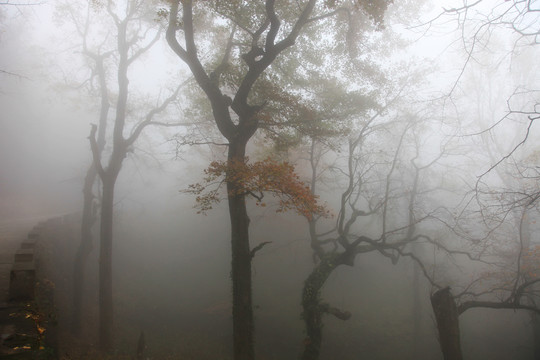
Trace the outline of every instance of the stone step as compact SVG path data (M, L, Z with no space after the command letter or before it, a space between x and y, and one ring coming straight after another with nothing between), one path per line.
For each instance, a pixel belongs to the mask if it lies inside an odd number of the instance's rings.
M32 262L34 259L34 250L32 249L21 249L17 250L14 256L14 261L15 263L22 262Z
M28 240L23 240L21 243L21 249L34 249L36 245L36 239L26 239Z
M33 261L29 261L27 262L18 262L14 263L11 269L10 274L9 293L8 297L10 301L28 301L34 299L36 276L35 265Z

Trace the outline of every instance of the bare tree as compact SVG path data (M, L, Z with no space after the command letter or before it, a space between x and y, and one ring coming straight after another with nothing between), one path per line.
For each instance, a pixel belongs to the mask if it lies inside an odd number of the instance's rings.
M445 96L453 103L461 96L469 96L461 88L466 81L471 78L471 74L481 69L491 77L498 71L511 71L521 57L528 60L536 58L540 39L540 9L535 1L527 0L512 0L496 3L483 0L467 0L454 7L445 7L434 17L416 27L422 31L428 32L435 27L456 35L453 44L458 46L463 53L463 58L459 60L459 68ZM494 161L489 171L502 163L526 143L534 122L540 118L540 103L538 99L539 91L533 77L525 75L529 72L525 71L520 74L513 74L514 80L506 79L500 80L505 86L508 81L513 87L505 96L507 108L504 114L491 118L481 131L490 134L498 128L503 128L514 121L521 121L525 130L520 137L515 139L510 147ZM528 67L534 72L538 62L530 61ZM477 79L484 83L490 79ZM454 29L449 29L449 25L455 25Z
M329 166L323 166L325 154L329 152L316 141L312 141L309 162L311 170L311 188L315 193L323 183L324 175L333 169L336 174L332 184L342 184L340 191L341 195L335 223L331 226L319 218L308 219L311 244L317 264L305 282L302 294L303 317L307 334L301 359L318 359L322 340L323 314L331 314L345 321L351 316L349 312L335 308L321 299L321 292L327 279L334 270L342 265L353 266L357 257L363 253L378 252L396 264L401 257L410 257L426 271L424 264L417 258L411 248L413 242L430 240L429 236L418 231L418 225L430 218L428 210L419 208L417 199L430 191L422 181L423 175L444 155L444 149L428 161L421 151L415 128L421 123L413 115L407 122L387 114L389 106L402 95L398 93L385 107L372 113L368 119L361 120L354 136L350 136L343 152L345 157ZM400 133L389 135L390 139L384 139L390 127L397 129ZM381 142L385 144L384 149L378 147ZM408 214L403 219L402 213Z
M100 27L96 20L90 4L80 8L74 5L58 3L57 8L57 16L73 26L76 33L80 38L81 53L85 59L84 65L87 69L88 77L82 80L78 87L87 86L90 97L97 93L99 100L99 116L96 142L97 146L97 152L100 157L105 146L106 130L110 107L108 77L107 71L110 66L106 61L115 53L111 49L111 43L106 41L108 34L97 43L93 43L90 39L96 27ZM93 160L86 173L83 186L83 204L80 235L80 243L75 257L73 283L73 312L71 322L71 328L75 335L80 335L82 325L83 297L86 281L86 268L89 256L93 248L93 238L92 229L97 219L100 201L99 196L94 193L95 181L98 175L96 167Z
M521 188L517 189L514 182L513 188L497 187L498 181L487 183L487 176L479 187L473 184L473 189L467 195L462 209L453 212L457 215L450 220L441 216L437 217L450 231L445 235L454 239L455 246L448 246L441 243L436 246L452 259L455 266L460 267L471 266L476 263L477 272L471 281L461 278L438 277L425 273L438 290L432 294L431 300L438 327L441 349L445 359L462 359L459 328L459 316L469 309L476 308L525 310L536 313L540 312L537 288L540 279L537 275L538 264L535 249L530 242L530 225L537 216L538 196L536 170L529 172L522 168L519 176ZM444 263L440 261L438 267Z
M99 291L99 340L101 349L108 352L113 349L113 307L112 260L114 189L123 162L145 127L159 123L154 119L165 111L169 104L175 100L181 86L179 86L164 99L158 100L158 105L152 106L144 115L130 114L128 101L129 89L128 69L137 59L151 48L160 38L161 30L156 27L157 23L148 21L148 16L152 16L155 9L144 1L128 1L122 4L111 1L107 1L104 9L114 25L117 42L114 52L118 60L116 67L118 92L114 106L115 110L112 138L112 151L108 160L103 159L102 146L96 136L98 129L97 125L92 125L89 138L93 157L95 170L101 179L103 189L102 193L100 231ZM137 122L131 129L128 135L124 135L127 130L127 121L133 116ZM102 90L107 92L107 85L103 84ZM104 104L106 99L102 98Z

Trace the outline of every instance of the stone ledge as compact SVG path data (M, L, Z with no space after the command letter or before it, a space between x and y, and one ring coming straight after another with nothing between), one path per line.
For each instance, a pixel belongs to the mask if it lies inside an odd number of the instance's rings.
M35 265L33 261L25 262L14 263L10 272L9 294L8 296L10 301L26 301L33 300L35 294L36 274Z
M14 258L15 263L24 262L32 262L34 259L34 250L30 248L28 249L23 249L21 248L15 253Z

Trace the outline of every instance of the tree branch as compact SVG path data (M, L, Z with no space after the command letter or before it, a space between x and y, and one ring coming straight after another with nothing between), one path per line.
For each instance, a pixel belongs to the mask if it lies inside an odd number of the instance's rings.
M319 308L322 312L330 314L341 320L345 321L350 319L352 315L349 311L344 311L334 307L331 307L328 303L324 303L319 305Z
M459 305L457 308L460 315L466 311L472 308L480 308L503 309L514 309L512 310L520 309L532 311L540 315L540 309L534 306L512 303L514 302L506 302L484 301L476 301L470 300L472 301L467 301Z
M145 120L138 124L133 131L129 138L126 139L126 146L129 146L133 144L139 136L143 129L147 126L153 124L152 119L158 114L164 111L171 102L175 100L181 88L186 84L187 84L190 78L179 85L173 93L167 98L158 106L149 111L147 115L145 116ZM171 124L166 126L172 126ZM165 125L164 123L161 124Z
M217 85L212 82L203 67L198 57L194 39L193 17L192 10L192 1L188 0L182 1L183 7L183 26L186 50L179 44L176 38L177 22L180 0L173 0L171 3L171 8L166 37L170 47L189 67L201 89L205 92L211 104L216 124L221 133L230 141L237 135L236 126L232 120L229 111L229 101L225 99L221 91Z
M250 253L251 258L253 259L257 251L261 250L263 247L267 245L273 243L270 241L266 241L264 242L263 242L258 245L251 250Z

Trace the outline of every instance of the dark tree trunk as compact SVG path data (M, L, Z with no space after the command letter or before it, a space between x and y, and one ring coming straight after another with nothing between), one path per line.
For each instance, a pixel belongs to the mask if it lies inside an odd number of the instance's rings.
M523 252L531 250L531 244L532 230L530 224L530 219L528 213L528 209L526 206L521 213L516 215L516 225L518 226L519 232L520 241L522 248ZM531 312L531 321L533 336L534 345L533 346L534 360L540 360L540 316L534 312ZM533 300L530 305L536 306ZM526 279L530 281L530 278Z
M119 90L116 105L116 113L113 131L113 148L107 169L98 170L103 184L100 231L99 285L99 328L98 332L100 348L102 352L108 353L112 352L114 344L113 337L113 307L112 284L112 258L114 190L116 181L124 159L127 153L127 143L123 136L127 110L128 87L129 83L127 75L129 64L128 50L129 46L126 37L128 19L126 19L117 24L118 32L118 47L119 57L117 77Z
M83 209L81 227L81 237L79 247L77 251L74 265L73 290L73 311L71 327L74 335L80 335L82 327L83 299L83 294L86 280L85 273L88 258L93 248L93 239L92 228L96 220L96 205L94 201L93 187L98 173L94 161L88 169L85 179L83 190ZM95 62L95 71L98 76L100 84L101 105L98 132L96 141L97 149L97 153L101 154L105 145L105 138L108 115L110 107L108 96L108 90L106 80L106 74L104 66L104 61L107 55L94 55L90 56Z
M93 241L92 228L96 220L94 199L94 195L92 190L94 182L97 176L97 172L93 164L89 169L85 178L83 193L83 208L81 228L81 241L75 257L73 287L73 311L71 328L74 335L80 335L81 329L83 295L85 280L85 272L87 261L93 247Z
M422 321L422 312L420 300L420 294L421 290L420 285L420 269L416 262L413 262L413 285L412 289L413 293L413 304L412 308L413 322L413 359L422 359L421 345L423 344L421 327Z
M320 350L322 339L322 326L323 328L322 318L325 308L320 301L320 294L321 290L332 271L340 264L337 257L329 255L321 260L318 266L314 269L305 282L302 294L302 304L303 310L302 317L304 321L306 330L306 338L304 341L304 349L301 358L303 360L315 360L319 358Z
M540 360L540 316L537 314L533 312L531 315L532 326L533 330L534 352L534 360Z
M113 349L113 311L112 286L112 250L113 228L113 215L114 189L116 177L108 173L103 180L103 191L101 211L100 244L99 275L99 341L100 349L105 352L111 352Z
M253 332L254 326L252 305L251 262L251 257L249 239L249 219L246 207L245 195L238 195L237 184L233 182L228 182L227 185L229 210L231 225L231 246L232 256L231 271L233 294L233 335L234 357L237 360L254 360L254 341ZM231 143L229 147L229 162L245 162L245 143L237 144Z
M450 292L450 288L448 287L435 292L431 297L431 301L438 329L440 346L445 360L462 360L461 346L460 345L459 316L455 302Z
M146 349L146 344L145 339L144 332L141 331L137 344L136 356L136 360L143 360L145 359Z

